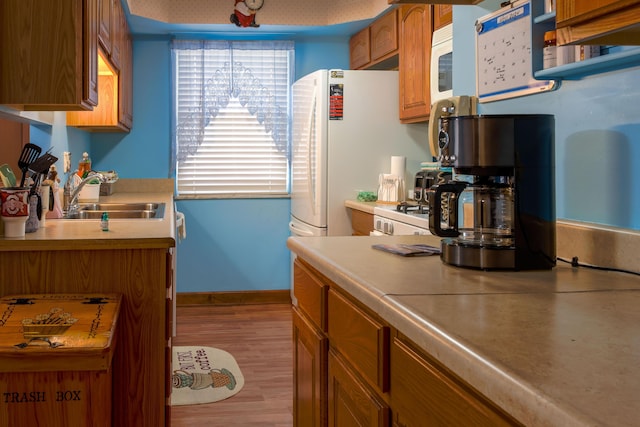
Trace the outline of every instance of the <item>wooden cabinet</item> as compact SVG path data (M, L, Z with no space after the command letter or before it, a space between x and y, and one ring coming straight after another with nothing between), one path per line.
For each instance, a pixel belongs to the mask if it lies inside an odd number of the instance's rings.
M452 23L452 12L453 8L451 4L439 4L434 6L433 19L433 29L434 31L447 25Z
M350 39L350 69L362 69L371 63L370 40L370 28L366 27L354 35Z
M98 40L103 50L107 55L111 54L113 23L114 19L113 12L113 4L114 0L97 0L98 4L98 23L99 21L98 30Z
M556 11L556 28L558 44L585 44L608 45L640 45L640 0L602 0L598 1L586 0L557 0Z
M399 52L399 115L401 123L411 123L428 121L430 112L430 63L432 32L432 6L415 4L400 7L401 18L399 30L401 42Z
M399 426L436 425L467 425L492 427L520 425L472 389L437 364L429 357L414 349L409 341L395 337L391 347L391 401L394 413L393 417L394 425Z
M3 0L0 4L0 95L0 104L7 104L21 110L89 110L98 103L97 85L98 13L96 0L49 0L44 2L36 0Z
M316 327L295 308L293 308L293 340L294 362L294 390L293 394L294 402L293 412L294 426L305 427L315 427L326 426L327 402L327 339L321 331Z
M371 58L372 62L379 62L391 55L397 55L399 46L398 39L398 10L394 9L372 23L370 27L370 38Z
M137 426L160 427L170 424L170 407L168 397L171 393L170 374L171 354L167 312L173 277L171 269L172 262L169 248L156 243L140 244L140 248L76 249L71 245L62 241L54 248L38 249L38 245L32 245L30 250L1 252L0 257L0 283L9 284L0 290L0 297L12 294L95 293L118 293L123 295L121 308L117 323L118 335L112 367L113 371L113 426Z
M357 236L369 236L370 232L374 230L374 225L373 214L372 214L355 209L351 209L351 213L352 235Z
M392 327L376 314L309 265L298 256L294 264L294 289L299 306L293 308L294 384L294 426L370 427L439 425L511 426L519 423Z
M294 263L294 292L298 306L293 308L293 312L294 394L294 405L293 410L294 426L305 427L319 427L327 425L327 385L328 373L327 362L328 340L326 334L326 298L328 286L322 282L320 278L296 259Z
M397 9L393 9L353 36L350 40L350 69L396 69L398 64L397 59L399 43L398 38L398 13Z
M99 86L98 103L92 111L73 112L67 113L67 125L90 131L130 131L132 124L132 46L128 26L125 15L119 0L99 0L100 11L99 32L100 39L98 76Z
M350 370L347 364L338 354L332 350L329 352L328 385L329 414L328 421L328 427L386 427L390 425L389 406L356 377Z
M389 333L389 328L365 312L335 290L330 289L328 295L328 330L331 346L337 349L362 377L373 387L383 393L388 391L389 383L388 359Z

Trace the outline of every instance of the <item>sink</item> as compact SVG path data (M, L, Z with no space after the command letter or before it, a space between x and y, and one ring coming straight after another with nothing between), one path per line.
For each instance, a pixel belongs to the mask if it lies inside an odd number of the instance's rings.
M156 210L156 211L161 207L164 211L164 203L95 203L91 203L87 204L79 204L79 210L84 211L135 211Z
M89 204L80 204L77 213L66 217L68 219L94 219L98 220L102 218L103 212L107 212L110 219L161 219L164 217L165 203L91 203Z

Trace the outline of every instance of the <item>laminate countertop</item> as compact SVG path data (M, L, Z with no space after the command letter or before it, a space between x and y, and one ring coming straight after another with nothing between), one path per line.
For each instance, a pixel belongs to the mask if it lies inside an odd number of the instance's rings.
M404 257L373 249L375 243L427 243L439 247L439 238L431 236L375 236L369 237L289 237L287 247L327 277L379 315L468 383L525 425L534 426L639 426L640 420L640 277L626 273L598 270L561 263L549 271L506 272L496 271L487 272L444 265L438 256L424 257Z
M149 179L133 180L120 180L116 182L118 191L109 196L100 196L100 203L165 203L164 217L160 219L109 219L109 231L101 231L100 220L56 219L47 218L44 226L32 233L26 233L24 238L6 238L0 233L0 251L59 250L92 249L158 248L175 247L176 238L176 225L173 195L173 180L159 179Z

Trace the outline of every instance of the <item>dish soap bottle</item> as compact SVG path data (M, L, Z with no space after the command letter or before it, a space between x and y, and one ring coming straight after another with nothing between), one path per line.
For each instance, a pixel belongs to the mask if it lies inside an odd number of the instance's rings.
M91 170L91 160L87 152L84 152L81 160L79 161L78 166L78 171L77 173L80 178L84 178L87 173Z
M100 224L102 231L109 231L109 219L108 212L103 212Z

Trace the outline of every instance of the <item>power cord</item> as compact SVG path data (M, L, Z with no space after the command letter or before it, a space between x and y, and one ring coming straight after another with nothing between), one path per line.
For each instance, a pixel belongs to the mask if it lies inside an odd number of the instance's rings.
M579 262L579 259L576 255L569 260L561 257L557 257L557 260L570 264L574 268L582 267L594 269L598 270L618 272L630 274L635 275L640 275L640 273L628 270L615 268L598 266Z

